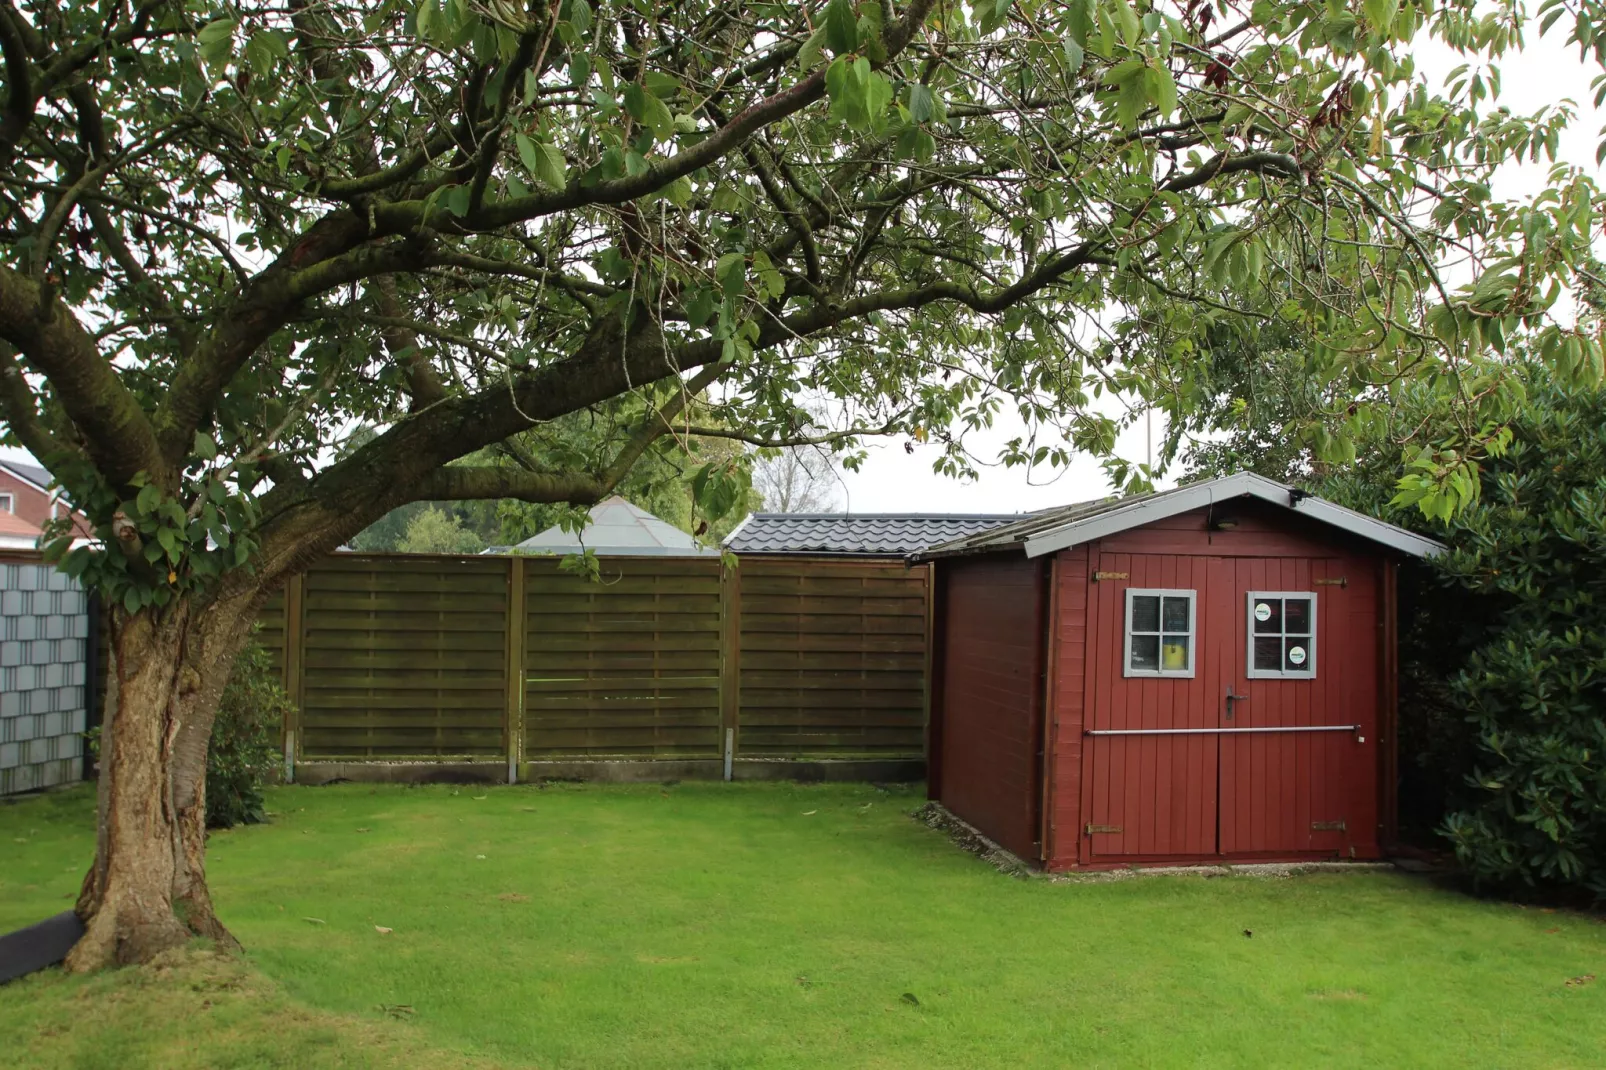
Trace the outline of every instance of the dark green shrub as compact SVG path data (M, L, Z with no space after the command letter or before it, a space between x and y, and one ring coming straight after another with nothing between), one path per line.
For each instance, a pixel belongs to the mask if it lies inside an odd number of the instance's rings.
M1414 510L1390 510L1381 499L1391 480L1371 470L1325 481L1317 492L1449 542L1453 551L1401 588L1413 604L1401 606L1401 763L1415 763L1417 789L1437 800L1402 799L1402 808L1437 804L1444 814L1439 831L1449 839L1464 870L1478 882L1497 886L1540 885L1581 889L1606 898L1606 391L1564 386L1541 370L1524 371L1530 394L1510 426L1514 437L1508 452L1484 463L1478 500L1446 523L1428 523Z
M253 637L237 656L232 676L223 693L208 753L206 795L208 827L221 828L264 821L263 787L282 760L280 727L292 706L266 651Z

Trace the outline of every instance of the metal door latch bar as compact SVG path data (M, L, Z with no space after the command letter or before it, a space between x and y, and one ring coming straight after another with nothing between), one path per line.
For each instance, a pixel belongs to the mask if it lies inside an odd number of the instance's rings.
M1097 582L1105 580L1126 580L1130 578L1129 572L1095 571L1092 576L1093 581Z
M1122 826L1104 825L1090 823L1085 826L1086 834L1090 836L1096 834L1120 834L1124 831Z
M1336 821L1313 821L1310 826L1312 831L1346 831L1347 826L1345 820L1338 820Z
M1361 725L1347 725L1283 726L1220 728L1146 729L1085 730L1084 734L1088 736L1151 736L1174 735L1240 734L1296 733L1309 732L1357 732Z

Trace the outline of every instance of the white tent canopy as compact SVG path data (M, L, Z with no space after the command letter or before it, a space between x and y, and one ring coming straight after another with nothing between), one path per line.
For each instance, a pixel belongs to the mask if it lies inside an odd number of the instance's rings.
M701 545L690 535L617 496L611 496L589 510L589 524L578 534L553 526L516 545L513 551L524 553L574 554L590 550L601 556L718 556L719 549Z

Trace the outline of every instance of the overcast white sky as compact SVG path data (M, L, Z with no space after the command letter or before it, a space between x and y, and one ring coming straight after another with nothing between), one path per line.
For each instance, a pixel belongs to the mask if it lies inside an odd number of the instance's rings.
M1095 456L1080 456L1056 480L1044 471L1029 476L1023 469L983 468L979 480L961 482L932 472L938 448L916 443L910 454L901 440L870 445L868 461L859 473L842 473L836 504L853 512L1018 512L1097 498L1112 492ZM1590 80L1600 70L1593 62L1581 63L1576 50L1563 47L1565 19L1545 39L1532 32L1527 50L1502 62L1502 103L1516 113L1527 113L1565 98L1572 100L1579 115L1561 141L1561 159L1594 172L1597 136L1606 115L1593 108ZM1544 187L1549 164L1507 166L1495 188L1496 196L1526 196ZM1023 432L1021 426L1006 412L992 433L967 440L973 454L991 459L1003 443ZM1418 61L1431 79L1439 80L1463 60L1436 44L1417 52ZM1141 422L1118 440L1118 454L1140 462L1146 457L1145 429ZM25 451L0 446L0 456L31 462ZM1156 445L1163 431L1157 417L1153 432Z

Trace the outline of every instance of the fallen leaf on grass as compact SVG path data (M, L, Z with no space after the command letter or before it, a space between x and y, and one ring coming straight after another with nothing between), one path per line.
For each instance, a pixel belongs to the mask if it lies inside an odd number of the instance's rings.
M1557 928L1550 928L1543 931L1547 934L1556 934L1561 931Z
M900 996L901 1001L912 1006L919 1006L921 1001L912 993L906 992Z
M371 829L366 827L360 827L356 829L356 832L361 833L367 833L371 831Z
M811 811L804 812L802 816L813 816L819 812L815 810Z
M415 1007L408 1005L379 1004L378 1009L382 1012L392 1017L402 1019L409 1018L415 1014Z
M393 928L377 925L373 928L380 934L389 934L393 932Z
M476 801L482 801L488 798L487 794L479 796L471 797Z
M323 925L327 924L324 919L312 917L303 917L302 921L317 925Z
M1596 980L1595 974L1586 974L1581 976L1573 977L1565 982L1566 987L1573 988L1577 988L1582 987Z
M530 896L524 894L508 892L499 894L497 898L502 901L509 902L530 902Z
M474 857L478 860L484 860L487 856L484 854L478 854Z

